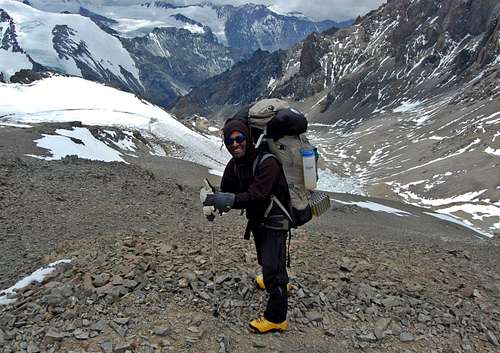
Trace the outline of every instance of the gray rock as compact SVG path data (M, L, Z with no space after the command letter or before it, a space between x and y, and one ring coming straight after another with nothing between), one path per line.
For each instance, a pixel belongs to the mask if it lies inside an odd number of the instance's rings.
M190 283L196 281L197 277L195 273L191 271L185 271L180 275L184 278Z
M253 347L260 348L265 348L267 346L263 341L259 340L253 340L252 343Z
M1 315L0 318L0 327L5 328L6 328L13 325L16 320L16 317L13 315L9 313L6 313Z
M114 298L119 298L123 296L129 292L129 289L124 286L113 286L110 291L109 295Z
M117 318L113 319L113 321L120 325L126 325L129 321L131 319L127 318Z
M384 338L385 334L385 332L391 321L391 319L389 318L381 318L376 321L374 329L374 334L378 340L380 340Z
M445 313L440 319L440 323L446 325L450 325L456 322L456 318L455 316L448 313Z
M393 296L389 296L384 299L380 301L381 305L388 309L398 306L402 306L404 303L402 299L398 297Z
M376 289L364 283L360 283L356 290L356 295L357 299L366 303L367 304L369 304L373 299L376 295Z
M417 318L417 321L423 323L425 323L431 320L431 317L422 313L420 313Z
M47 304L53 306L59 306L63 304L64 300L64 298L58 293L56 294L49 294L42 297L41 300L42 303Z
M493 346L498 347L500 346L499 342L497 338L494 333L487 329L486 334L488 340Z
M124 281L124 280L121 276L117 275L115 275L111 278L111 282L113 285L120 286L118 285L123 285Z
M65 337L65 334L53 328L49 328L45 335L45 337L49 342L60 341Z
M71 297L74 293L73 287L71 285L67 284L59 288L59 292L63 297L67 298Z
M332 329L326 329L324 332L325 335L331 337L336 337L336 333L337 335L336 331L335 331Z
M350 258L346 257L342 257L340 266L339 267L341 271L350 272L352 272L354 268L354 265Z
M215 282L216 284L220 284L226 281L231 279L231 275L229 274L226 274L218 276L215 278Z
M0 346L4 346L6 340L5 335L5 334L1 328L0 329Z
M166 255L172 251L173 249L172 245L168 244L163 244L159 247L158 252L162 255Z
M30 353L37 353L41 352L41 350L39 346L35 343L30 343L29 345L28 343L27 352Z
M178 282L178 286L181 288L187 288L189 285L189 283L187 279L185 278L180 278Z
M133 349L132 345L128 342L122 342L118 344L117 344L114 349L113 352L116 353L124 353L127 351L132 351Z
M306 318L311 322L318 322L323 320L323 317L321 313L317 311L309 311L305 313Z
M138 282L134 280L127 279L126 281L125 279L123 284L126 288L130 289L134 289L136 286L137 288Z
M399 338L401 342L410 342L415 341L415 338L411 333L407 332L402 332L399 337Z
M377 337L372 333L368 333L368 334L357 335L356 337L359 341L364 342L372 343L377 341Z
M306 296L306 295L303 289L301 288L298 289L296 294L298 298L305 298Z
M113 353L113 346L112 342L108 341L104 341L106 342L101 342L100 344L101 350L102 348L103 353Z
M166 325L160 325L162 326L158 326L153 329L153 333L158 336L163 337L168 336L171 334L172 330L170 326Z
M122 326L114 322L110 322L109 325L114 331L122 337L126 337L127 327Z
M104 320L100 320L95 323L93 323L90 327L91 330L95 331L99 331L99 332L103 331L106 327L107 326L107 322Z
M96 287L101 287L107 284L109 281L111 277L108 273L104 273L97 275L93 276L93 285Z
M85 340L89 339L89 331L87 330L80 329L76 329L73 333L74 337L79 340Z
M398 336L402 333L402 330L401 325L397 322L393 320L392 320L389 326L389 330L391 331L393 335Z

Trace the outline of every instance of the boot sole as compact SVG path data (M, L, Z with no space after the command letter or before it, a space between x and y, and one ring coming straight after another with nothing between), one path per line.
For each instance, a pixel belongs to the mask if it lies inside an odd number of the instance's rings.
M259 331L258 329L250 325L249 324L249 329L251 332L252 333L262 334L278 332L283 333L287 332L286 331L286 329L278 329L276 328L268 330L264 332Z
M265 287L261 287L258 283L255 283L255 287L260 290L264 290L266 289ZM287 293L290 294L291 290L291 285L289 284L287 284Z

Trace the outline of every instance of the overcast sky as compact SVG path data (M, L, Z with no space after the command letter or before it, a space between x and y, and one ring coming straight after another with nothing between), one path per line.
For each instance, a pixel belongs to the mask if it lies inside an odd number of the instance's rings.
M320 20L327 19L338 21L355 18L359 15L363 15L372 10L378 8L381 4L387 2L384 0L276 0L272 1L268 0L256 0L252 1L244 0L214 0L213 3L238 4L242 4L250 2L276 6L279 8L288 12L293 11L298 11L311 18Z
M286 12L297 11L301 12L305 15L313 19L319 20L328 19L339 21L355 18L359 15L363 15L372 10L378 8L381 4L386 2L386 0L210 0L208 1L217 4L226 4L239 5L247 3L252 3L269 5L273 5ZM108 3L112 2L120 4L131 3L137 3L139 0L94 0L95 3ZM168 2L180 5L196 4L204 2L202 0L172 0ZM148 0L142 0L139 2L145 2Z

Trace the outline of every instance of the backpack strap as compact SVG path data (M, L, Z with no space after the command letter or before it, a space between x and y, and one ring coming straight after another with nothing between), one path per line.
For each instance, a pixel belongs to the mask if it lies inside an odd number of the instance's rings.
M290 214L286 208L279 200L275 195L271 195L271 201L264 214L264 217L267 218L274 204L275 203L284 213L290 221L292 225L294 224L293 219ZM267 159L272 158L276 158L274 159L278 160L276 156L274 154L270 153L264 153L261 155L254 161L252 170L254 176L258 166Z

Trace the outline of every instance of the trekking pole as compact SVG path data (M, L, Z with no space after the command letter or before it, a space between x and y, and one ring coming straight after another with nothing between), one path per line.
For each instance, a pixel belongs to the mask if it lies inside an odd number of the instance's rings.
M212 228L211 235L211 262L213 281L213 298L212 309L212 313L214 317L218 317L219 315L219 309L217 292L216 283L215 257L215 238L213 229Z
M213 278L213 292L212 309L212 313L214 317L219 317L219 311L218 298L216 284L215 256L215 239L214 230L212 226L210 230L211 234L211 255L210 259L211 263L211 270ZM211 223L215 220L215 215L211 211L205 214L207 220ZM208 179L205 179L205 187L212 192L215 192L215 188L211 184Z

